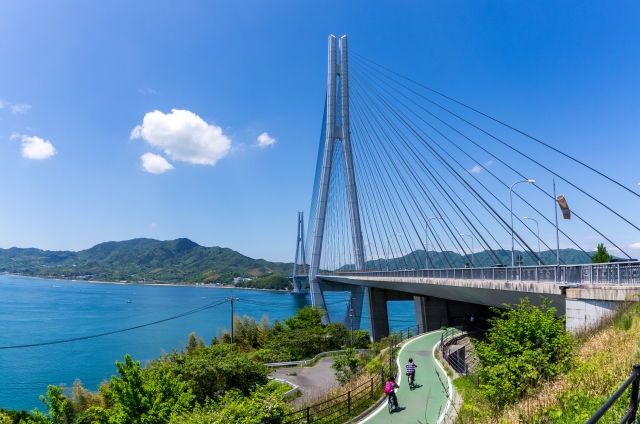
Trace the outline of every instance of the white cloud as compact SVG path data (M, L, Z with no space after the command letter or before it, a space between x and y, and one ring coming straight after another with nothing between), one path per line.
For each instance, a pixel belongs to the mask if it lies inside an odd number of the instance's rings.
M485 163L484 166L476 165L469 170L469 172L478 174L479 173L483 171L486 168L492 165L493 163L494 162L490 160Z
M143 89L139 89L139 91L141 94L152 95L159 95L159 91L158 93L156 90L149 88L145 88Z
M634 243L630 245L629 244L629 248L636 249L640 249L640 242L638 243Z
M213 165L228 154L231 146L231 139L222 133L222 129L217 126L208 124L198 116L190 111L173 109L171 113L165 114L157 110L146 114L141 125L135 127L131 133L131 139L142 138L153 146L163 150L173 160L189 162L194 164Z
M21 135L17 133L13 132L10 137L11 140L16 139L21 137Z
M260 134L257 139L257 146L263 148L269 146L275 143L276 139L269 136L267 132L263 132L265 133Z
M13 133L11 139L21 137L22 143L22 156L29 159L37 160L41 160L49 158L57 153L51 142L36 136L18 135L20 134Z
M174 167L162 156L151 153L146 153L141 156L142 164L143 169L147 172L155 174L160 174L174 169Z
M30 105L26 104L19 104L15 105L12 105L11 108L12 113L16 114L21 113L26 113L31 107Z
M31 105L25 104L13 104L2 99L0 99L0 109L6 108L10 109L12 113L16 114L21 113L26 113L31 107Z

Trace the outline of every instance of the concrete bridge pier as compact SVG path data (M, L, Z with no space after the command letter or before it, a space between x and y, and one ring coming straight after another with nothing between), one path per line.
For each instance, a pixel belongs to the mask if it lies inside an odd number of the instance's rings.
M409 301L414 300L415 296L410 293L399 291L370 287L367 288L370 325L370 333L372 340L377 341L389 335L389 319L387 305L387 301ZM416 313L416 324L419 324L418 319Z
M436 297L415 295L405 292L372 287L368 287L368 309L370 320L371 338L376 342L390 334L387 301L414 301L416 321L415 325L420 327L420 332L436 330L442 327L461 323L462 318L480 314L486 315L489 311L487 306L464 302L454 301Z

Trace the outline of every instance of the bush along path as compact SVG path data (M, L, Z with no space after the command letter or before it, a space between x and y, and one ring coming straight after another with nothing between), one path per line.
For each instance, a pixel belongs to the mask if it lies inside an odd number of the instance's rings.
M393 413L389 413L386 399L372 414L360 421L360 423L372 424L391 423L441 423L451 410L451 403L448 399L454 399L455 394L453 386L450 380L439 361L434 357L434 353L440 340L442 331L436 331L415 338L405 343L401 349L397 359L399 370L396 379L400 387L396 392L400 406ZM417 366L415 387L412 391L407 382L407 378L405 374L405 366L409 358L413 358L414 362Z

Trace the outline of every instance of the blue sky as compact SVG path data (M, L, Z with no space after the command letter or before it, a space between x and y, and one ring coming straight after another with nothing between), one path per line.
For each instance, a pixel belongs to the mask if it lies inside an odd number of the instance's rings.
M640 3L633 1L607 2L332 2L123 2L63 2L7 1L0 3L0 200L0 246L79 250L107 240L122 240L142 236L163 239L187 237L202 245L229 247L249 256L281 261L293 260L297 211L309 208L326 85L326 36L348 34L351 50L401 72L563 148L628 185L640 183L640 78ZM168 140L162 133L174 124L196 131L201 143L185 147L186 136ZM141 157L146 153L148 162L145 171Z

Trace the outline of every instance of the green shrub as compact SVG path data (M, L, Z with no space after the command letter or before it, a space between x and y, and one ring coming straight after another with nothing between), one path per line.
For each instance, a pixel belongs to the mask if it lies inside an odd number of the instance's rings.
M238 352L235 346L228 344L217 344L206 347L199 347L189 353L175 352L151 363L148 368L149 373L161 368L169 370L174 377L184 379L186 387L193 393L197 402L204 403L207 398L212 398L217 391L235 389L247 396L257 385L265 385L268 381L267 377L270 370L261 363L252 360L249 354Z
M233 390L226 392L215 401L209 401L203 406L197 405L193 411L170 420L172 424L205 424L224 423L257 424L269 419L276 418L291 411L290 407L282 397L289 387L272 382L267 385L256 389L247 396L243 396L240 392Z
M556 310L548 299L544 299L541 307L535 306L526 298L521 300L515 309L508 305L504 311L492 307L496 316L488 321L493 325L486 335L487 341L474 343L481 365L479 375L481 383L479 389L489 402L499 410L516 402L519 398L540 381L551 379L568 368L570 364L573 341L570 335L564 331L563 319L555 317Z
M330 365L333 370L334 368L336 379L343 385L351 379L357 372L360 367L360 363L357 357L354 349L346 349L345 353L339 354L334 356L334 364Z

